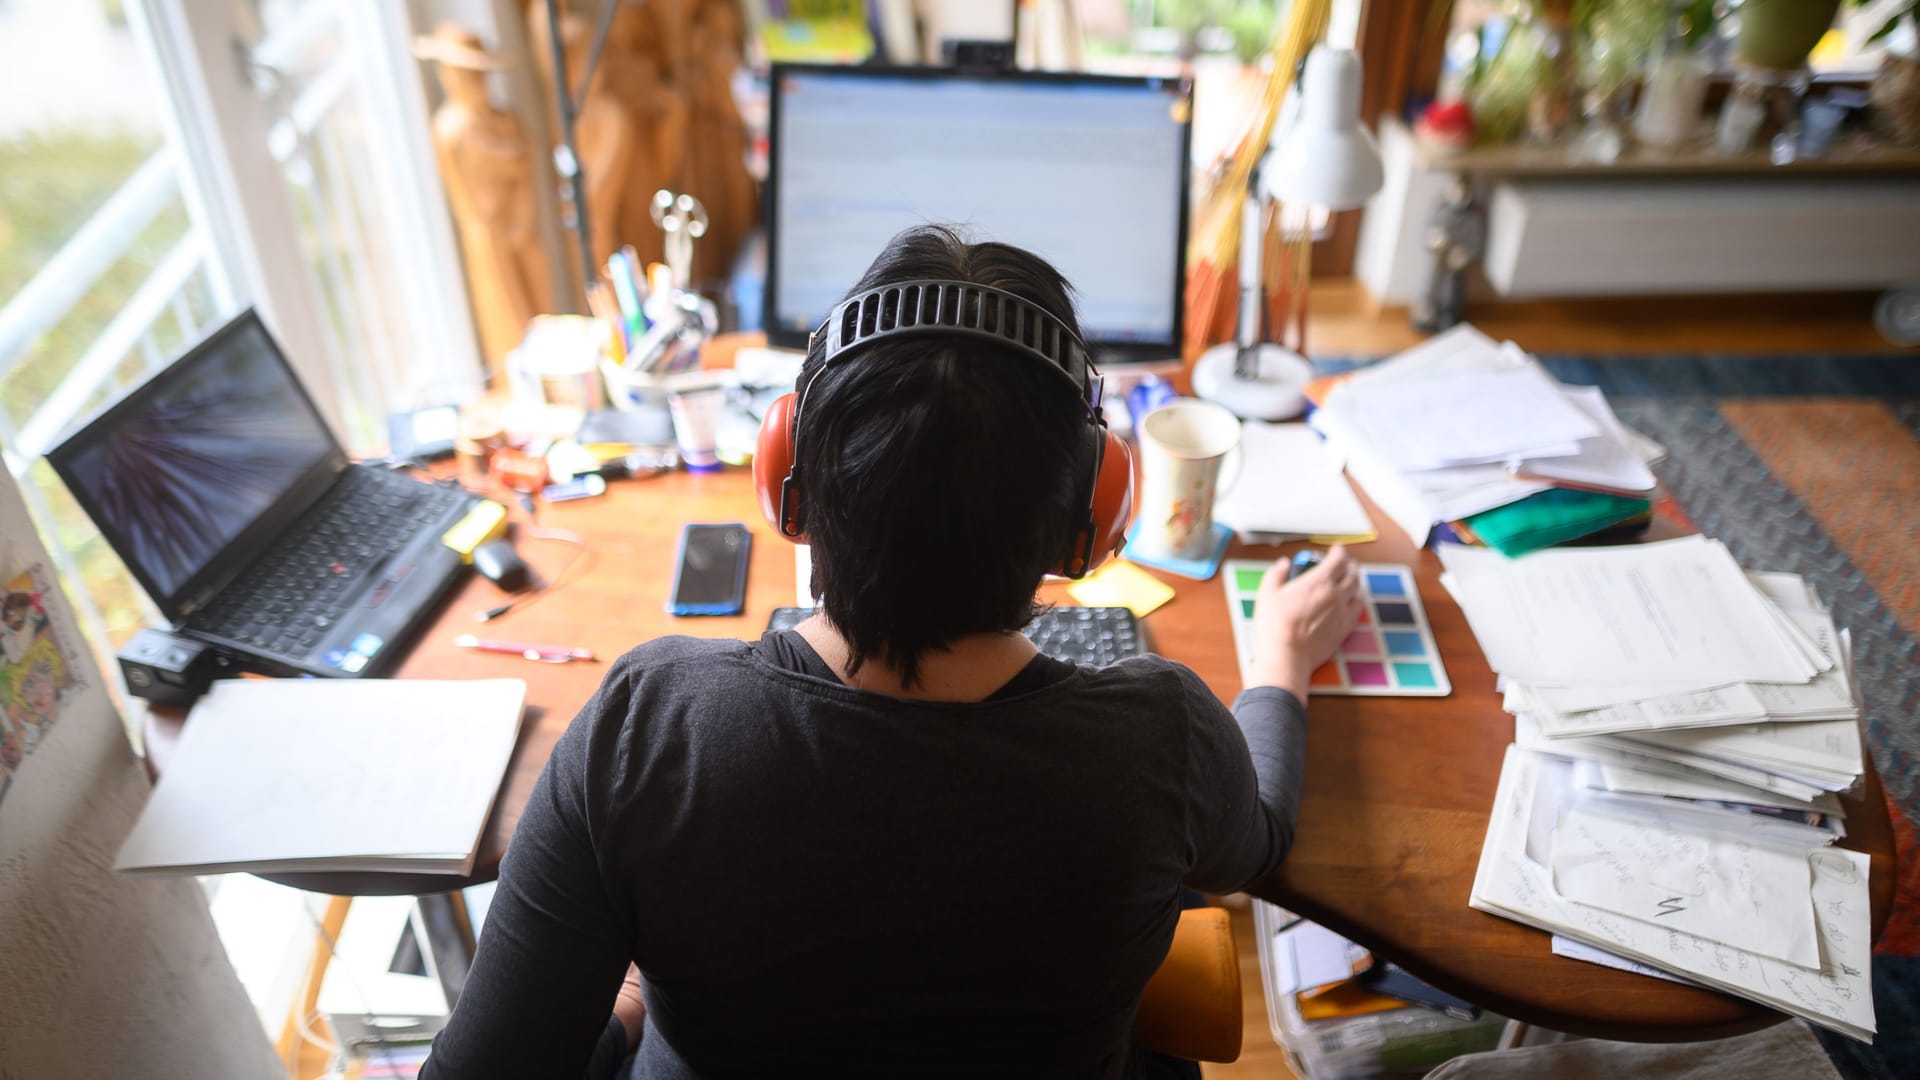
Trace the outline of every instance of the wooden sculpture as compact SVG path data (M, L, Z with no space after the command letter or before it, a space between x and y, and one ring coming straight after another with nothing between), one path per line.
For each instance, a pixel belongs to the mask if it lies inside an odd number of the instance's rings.
M696 281L724 280L745 237L756 221L757 191L745 163L749 135L732 93L732 76L741 63L738 14L730 0L709 0L698 12L691 28L683 81L689 95L693 120L693 137L688 148L689 168L683 189L704 203L711 221L698 250L693 271Z
M615 228L614 245L632 245L643 262L662 258L662 236L647 210L654 192L663 189L692 194L708 208L712 229L699 246L693 271L698 282L710 285L725 278L745 237L757 219L757 190L745 163L749 134L732 95L731 80L741 63L745 23L737 0L604 0L616 4L588 103L604 98L617 102L629 119L630 145L619 157L616 218L601 212L599 198L590 192L589 205L597 257L603 258L603 225ZM532 0L525 9L531 47L543 71L542 85L553 110L548 18L544 0ZM582 59L568 61L577 88L579 66L590 49L595 19L562 7L561 27L564 42L578 40ZM584 110L576 139L590 188L598 188L608 169L595 163L605 150L587 137Z
M416 41L416 55L436 63L446 99L432 117L432 134L436 157L460 239L470 296L489 368L496 367L521 340L529 319L550 307L549 268L537 229L533 169L537 154L513 115L495 107L489 98L486 75L506 65L482 49L476 35L452 26L441 26L432 36Z
M691 110L684 90L667 78L662 57L647 45L655 23L645 17L643 5L621 3L614 15L602 62L607 71L608 86L627 108L639 135L639 144L629 168L628 196L623 200L619 228L621 241L632 245L643 264L663 261L662 235L651 216L652 194L663 189L678 191L685 189Z

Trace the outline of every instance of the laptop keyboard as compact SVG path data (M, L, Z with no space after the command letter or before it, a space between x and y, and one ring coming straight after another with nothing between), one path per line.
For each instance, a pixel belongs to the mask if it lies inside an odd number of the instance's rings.
M304 656L330 629L386 558L404 549L423 529L442 518L467 497L461 489L435 486L368 468L349 468L324 497L284 534L282 542L221 592L215 601L189 618L192 627L268 652L296 658Z

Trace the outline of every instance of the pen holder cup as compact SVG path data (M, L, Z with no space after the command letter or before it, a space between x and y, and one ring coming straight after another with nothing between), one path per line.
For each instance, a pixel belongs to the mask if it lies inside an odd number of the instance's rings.
M602 359L601 371L608 399L616 409L627 411L647 409L667 409L669 402L669 394L662 376L628 371L610 359Z

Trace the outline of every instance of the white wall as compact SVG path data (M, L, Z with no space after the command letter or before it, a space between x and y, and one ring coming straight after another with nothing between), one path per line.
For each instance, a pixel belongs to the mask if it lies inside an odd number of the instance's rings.
M210 1080L285 1076L215 933L204 895L191 878L138 878L114 873L110 865L150 790L143 767L133 754L62 594L50 588L42 594L54 637L75 684L62 691L56 721L43 727L34 750L18 763L0 796L0 1078L189 1077ZM48 562L10 475L0 468L0 585ZM0 699L17 697L0 677Z

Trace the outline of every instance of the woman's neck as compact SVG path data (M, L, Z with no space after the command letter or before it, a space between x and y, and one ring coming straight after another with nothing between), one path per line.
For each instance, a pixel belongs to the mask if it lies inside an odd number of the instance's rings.
M917 683L907 687L898 669L876 656L867 658L856 673L849 673L852 651L846 640L823 614L815 614L794 628L845 684L863 690L906 699L943 702L973 702L985 700L1010 681L1031 662L1037 651L1030 641L1018 632L972 634L961 638L942 650L921 655Z

